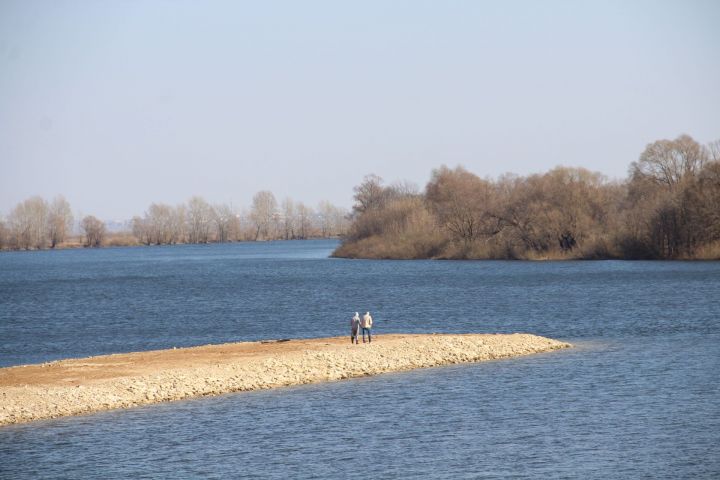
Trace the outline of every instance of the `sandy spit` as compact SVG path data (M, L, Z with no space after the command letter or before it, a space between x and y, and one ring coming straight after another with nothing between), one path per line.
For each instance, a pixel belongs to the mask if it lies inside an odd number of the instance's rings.
M570 347L567 343L528 334L494 335L490 334L444 335L378 335L371 344L351 345L348 337L262 342L247 342L101 356L0 369L0 426L58 417L197 397L343 379L427 367L514 357Z

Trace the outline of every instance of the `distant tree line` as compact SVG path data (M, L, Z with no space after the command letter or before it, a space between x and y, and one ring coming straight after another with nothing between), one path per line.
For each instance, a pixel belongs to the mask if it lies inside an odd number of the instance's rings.
M72 235L74 227L74 217L68 201L62 196L55 197L51 203L38 196L34 196L18 204L10 213L5 220L0 219L0 249L34 249L55 248L64 243ZM101 245L105 234L105 224L93 216L89 215L81 219L80 225L85 241L85 246L94 247Z
M630 165L628 178L623 181L608 181L603 175L580 168L556 168L546 173L527 176L505 175L496 180L482 179L461 167L453 169L443 166L434 171L423 192L405 184L384 186L381 177L369 174L356 188L351 227L335 255L343 257L381 258L485 258L489 259L600 258L649 259L720 258L720 140L703 147L686 134L672 140L660 140L648 145L637 160Z
M349 225L348 212L324 200L315 209L301 202L295 202L287 197L280 205L271 191L260 191L254 197L250 210L238 210L227 204L212 205L200 197L194 196L186 203L174 206L161 203L152 203L143 216L135 216L127 227L130 232L109 233L104 222L91 215L83 217L77 225L68 201L60 195L50 203L37 195L18 204L4 219L0 216L0 249L21 250L40 249L79 245L90 247L99 247L107 244L120 245L142 244L147 245L162 245L184 243L200 243L314 238L344 235Z
M137 216L132 219L132 232L139 242L148 245L157 245L181 243L200 243L271 240L284 239L288 240L339 236L345 234L348 226L348 212L325 201L319 203L317 211L303 203L287 198L279 205L272 191L262 191L255 194L250 210L238 211L228 204L212 205L200 197L192 197L187 203L174 206L152 203L142 218Z

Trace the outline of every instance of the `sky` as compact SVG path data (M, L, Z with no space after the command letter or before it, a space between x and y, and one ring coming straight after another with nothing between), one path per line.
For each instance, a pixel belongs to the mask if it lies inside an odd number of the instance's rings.
M583 167L620 180L648 143L686 133L703 144L720 138L720 2L714 0L642 1L353 1L184 1L136 0L70 1L0 0L0 216L28 197L64 195L75 211L117 221L142 214L153 201L176 205L198 194L212 203L230 203L237 208L250 206L254 194L263 189L313 206L323 199L350 208L354 189L366 174L375 173L389 183L408 180L423 189L435 167L461 165L482 177L494 178L508 172L523 175L544 172L557 166Z

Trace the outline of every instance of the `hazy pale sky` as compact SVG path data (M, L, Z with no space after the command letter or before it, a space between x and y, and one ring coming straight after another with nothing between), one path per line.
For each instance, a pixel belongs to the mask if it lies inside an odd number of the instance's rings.
M352 188L368 173L377 173L387 181L408 180L424 187L434 167L462 165L481 176L543 172L558 165L580 166L622 179L647 143L685 133L704 143L720 138L720 2L715 0L641 1L325 1L66 1L0 0L0 215L31 195L66 195L74 210L106 219L125 219L144 212L151 202L180 203L197 194L212 202L248 206L254 193L263 189L314 205L323 198L343 207L352 206Z

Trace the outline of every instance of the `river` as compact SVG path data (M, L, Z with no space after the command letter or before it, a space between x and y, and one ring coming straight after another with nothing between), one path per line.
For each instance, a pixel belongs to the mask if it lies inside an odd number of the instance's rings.
M342 260L327 258L337 244L333 240L189 246L120 248L0 253L0 366L42 362L61 358L236 341L346 335L349 317L356 311L373 313L376 342L386 333L528 332L571 342L576 348L531 357L431 369L321 384L228 395L0 428L0 478L449 478L719 478L720 465L720 262L565 261L559 262Z

